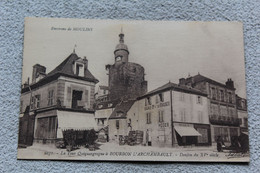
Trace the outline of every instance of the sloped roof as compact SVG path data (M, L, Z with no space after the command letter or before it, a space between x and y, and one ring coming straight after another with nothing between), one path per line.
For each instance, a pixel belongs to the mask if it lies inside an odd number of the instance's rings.
M211 83L215 85L218 85L222 87L228 87L224 84L211 79L200 74L198 74L192 77L193 78L193 82L196 83L202 82L205 81ZM187 79L189 79L188 77Z
M96 110L100 110L105 109L115 108L116 106L120 101L121 100L114 100L112 101L107 101L99 103L96 105Z
M73 53L67 58L53 70L46 75L49 76L53 75L57 73L65 74L70 76L73 77L77 77L77 78L80 76L75 75L73 71L72 65L76 60L81 59L74 53ZM98 82L98 80L92 75L88 69L86 69L85 74L85 76L80 78L84 79L82 78L84 78L93 82Z
M109 119L125 119L127 115L127 113L132 106L134 104L135 100L129 100L127 101L122 101L116 105L115 109L114 110L110 116Z
M121 50L125 50L128 51L128 49L127 45L123 43L119 43L119 45L118 43L115 49L115 51Z
M166 91L172 89L176 91L180 91L182 92L195 94L205 96L207 96L207 94L200 91L200 90L183 85L179 85L171 82L168 82L168 83L149 92L148 92L142 96L141 96L137 99L141 99L145 97L159 93L163 91Z
M65 76L75 78L82 80L93 82L97 83L98 81L91 73L88 69L86 69L84 77L78 76L73 72L72 64L77 60L80 59L75 53L72 53L60 64L53 70L50 72L43 78L37 82L31 85L30 84L31 89L41 86L50 82L56 79L60 76ZM27 87L22 89L22 93L25 92L29 91L29 87Z

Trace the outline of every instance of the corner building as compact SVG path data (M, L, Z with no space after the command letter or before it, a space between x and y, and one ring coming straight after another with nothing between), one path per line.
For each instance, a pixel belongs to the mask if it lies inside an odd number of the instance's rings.
M212 141L216 146L216 140L219 135L223 140L226 145L231 145L233 137L238 137L240 134L239 122L237 108L235 91L233 79L228 79L225 84L215 81L199 74L198 75L192 76L185 79L183 78L180 79L180 84L187 85L197 89L207 94L208 98L209 112L209 120L211 124L211 131Z
M76 53L74 52L53 70L46 74L46 69L44 66L37 64L33 66L32 83L29 84L29 80L23 87L21 91L21 98L19 130L19 144L32 145L33 142L40 143L54 143L58 140L62 140L63 136L62 131L69 129L92 129L96 127L95 123L93 106L94 104L94 94L95 86L98 81L91 73L88 69L88 59L78 57Z
M117 135L127 136L130 130L134 130L142 131L143 135L142 144L146 146L172 147L185 146L199 146L203 145L206 146L211 145L211 137L210 126L208 116L208 104L206 94L186 86L181 86L170 82L154 90L149 92L142 96L138 97L136 101L129 101L121 104L130 106L124 106L111 116L109 121L114 122L109 125L111 136L112 138ZM113 110L117 111L117 109Z

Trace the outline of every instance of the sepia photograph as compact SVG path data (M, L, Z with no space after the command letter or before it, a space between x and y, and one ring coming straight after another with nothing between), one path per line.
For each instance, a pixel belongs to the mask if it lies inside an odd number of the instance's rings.
M239 22L151 21L71 19L59 18L25 18L24 34L23 66L20 104L18 144L17 159L55 160L92 160L115 161L155 161L188 162L249 162L248 114L247 107L243 31L243 24Z

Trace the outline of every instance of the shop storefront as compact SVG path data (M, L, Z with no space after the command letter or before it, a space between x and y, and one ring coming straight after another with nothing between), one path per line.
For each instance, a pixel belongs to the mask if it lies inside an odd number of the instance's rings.
M239 133L239 128L237 127L221 126L212 125L211 129L212 133L212 140L215 144L219 135L220 136L224 143L228 145L232 145L231 144L233 138L237 138L240 134Z
M174 127L175 131L176 139L179 146L186 146L193 145L198 146L202 145L206 146L211 145L210 134L210 127L209 125L201 124L196 124L178 123L174 123Z
M174 127L176 135L177 142L179 146L180 146L196 145L197 144L197 140L200 135L201 137L201 134L194 128L193 124L178 123L174 123Z
M200 146L207 146L211 145L212 141L211 143L211 134L210 125L208 124L194 124L194 128L202 135L200 136L198 136L198 138L197 145Z

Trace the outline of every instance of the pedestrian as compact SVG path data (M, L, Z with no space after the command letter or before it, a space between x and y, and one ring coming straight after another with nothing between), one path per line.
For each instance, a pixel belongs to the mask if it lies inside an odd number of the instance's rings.
M220 135L219 137L218 135L217 139L216 143L217 141L217 151L220 152L222 151L222 144L224 147L224 143Z

